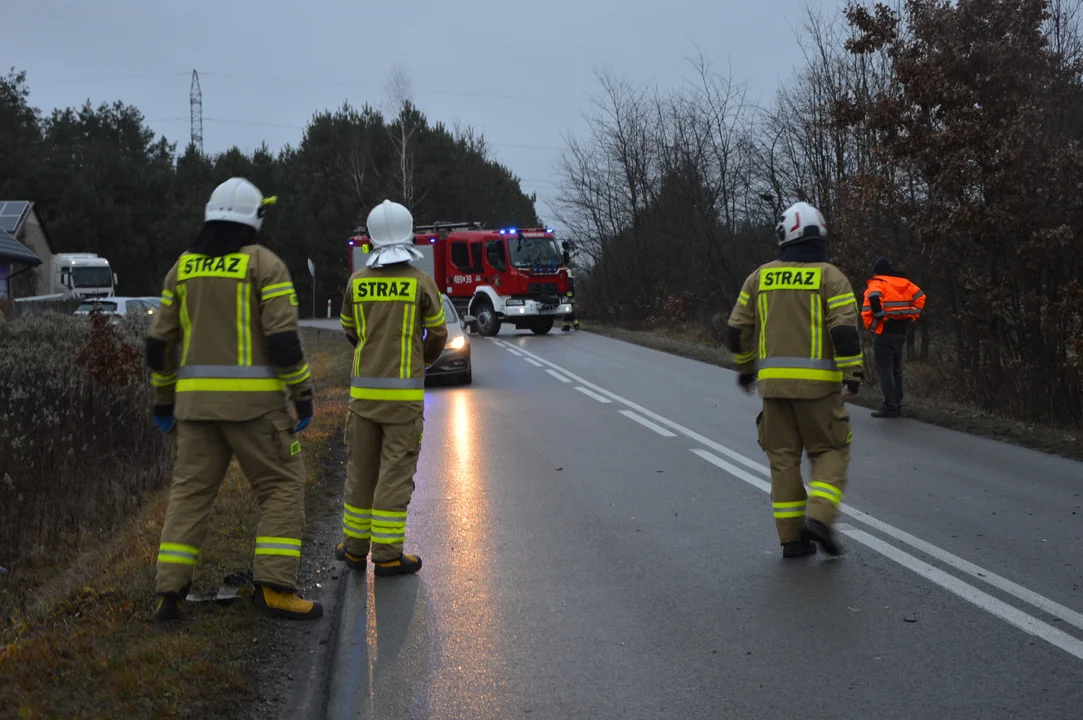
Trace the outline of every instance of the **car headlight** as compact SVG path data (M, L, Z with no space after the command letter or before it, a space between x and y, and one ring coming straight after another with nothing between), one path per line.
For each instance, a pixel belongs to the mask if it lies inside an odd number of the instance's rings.
M459 336L450 340L447 344L447 348L454 350L462 349L466 345L466 340L465 336Z

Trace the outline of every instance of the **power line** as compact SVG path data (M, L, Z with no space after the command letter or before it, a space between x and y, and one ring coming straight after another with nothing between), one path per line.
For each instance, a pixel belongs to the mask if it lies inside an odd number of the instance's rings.
M304 85L318 85L363 90L370 92L382 92L383 88L377 88L370 85L365 85L313 78L286 78L226 72L203 72L203 76L252 80ZM486 99L506 100L524 102L548 102L577 103L581 101L568 98L536 97L465 91L422 89L418 93L428 95L440 95Z
M59 80L31 81L31 86L47 85L64 85L114 82L130 80L157 79L168 77L187 76L188 72L174 72L140 75L123 76L107 78L91 78Z
M204 117L202 121L251 126L269 127L281 129L302 130L308 129L304 126L272 123L267 122L222 118ZM484 144L500 147L554 151L562 151L566 148L556 146L492 142L486 139ZM155 123L176 122L189 121L189 118L179 117L172 117L149 120L146 122Z

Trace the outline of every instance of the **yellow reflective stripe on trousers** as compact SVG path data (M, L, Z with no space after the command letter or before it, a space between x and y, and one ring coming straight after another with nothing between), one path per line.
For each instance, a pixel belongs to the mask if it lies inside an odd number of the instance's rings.
M383 544L394 544L404 542L407 513L396 511L384 511L372 509L371 537L372 543Z
M819 481L812 481L809 485L809 497L818 497L826 499L836 506L839 506L843 498L843 494L840 489L832 485Z
M182 544L164 542L160 544L157 559L158 563L189 565L193 566L196 565L200 552L198 547Z
M292 538L277 537L269 536L260 536L256 538L255 555L273 555L299 558L301 554L301 540Z
M758 311L760 322L759 352L759 356L762 360L767 357L766 344L766 334L768 307L767 293L761 293L758 297Z
M799 501L772 502L773 514L776 519L795 518L806 516L806 501L801 500Z
M180 362L182 366L185 364L190 346L191 336L191 322L187 304L187 288L184 284L177 287L177 294L180 299L180 306L179 319L182 331L182 350Z
M810 359L821 359L823 354L822 321L822 309L820 296L817 294L810 295L810 332L811 338Z
M305 364L298 370L292 373L280 374L277 376L288 385L296 385L306 381L311 377L310 369L308 364Z
M287 296L294 291L294 286L292 282L284 282L270 285L263 287L261 291L261 301L265 302L276 297Z
M348 504L344 503L343 526L343 532L348 537L365 540L369 539L371 525L372 509L367 509L357 508Z

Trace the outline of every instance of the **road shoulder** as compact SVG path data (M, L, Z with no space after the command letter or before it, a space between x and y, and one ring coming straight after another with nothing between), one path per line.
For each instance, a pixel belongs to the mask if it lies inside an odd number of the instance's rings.
M926 396L908 387L909 394L906 400L906 417L945 428L1005 442L1034 450L1075 460L1083 460L1083 432L1036 425L997 417L976 409ZM735 369L730 354L721 344L713 344L686 334L668 334L660 332L631 330L614 326L590 323L583 326L583 331L731 370ZM872 386L863 388L861 393L850 403L875 410L880 406L879 390Z

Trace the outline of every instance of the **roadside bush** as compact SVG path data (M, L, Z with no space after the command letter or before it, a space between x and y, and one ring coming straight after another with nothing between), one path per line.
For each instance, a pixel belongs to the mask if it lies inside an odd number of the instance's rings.
M104 316L76 317L50 314L17 319L0 325L0 566L7 568L10 582L41 556L66 562L75 551L109 539L110 531L142 504L147 494L165 486L168 480L170 444L150 421L152 393L140 356L146 326L128 321L111 327Z

